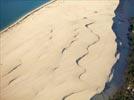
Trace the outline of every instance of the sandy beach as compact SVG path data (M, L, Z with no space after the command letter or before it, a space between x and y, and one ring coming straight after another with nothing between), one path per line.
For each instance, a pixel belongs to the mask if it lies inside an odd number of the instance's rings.
M9 29L0 33L1 53L0 51L1 59L0 65L1 79L0 94L1 100L88 100L95 95L103 91L106 82L112 78L109 75L113 66L117 62L118 56L116 57L117 44L115 40L116 38L115 34L111 28L113 23L112 19L115 15L114 16L114 12L119 2L118 0L57 0L50 4L43 7L39 10L33 13L18 24L15 25Z

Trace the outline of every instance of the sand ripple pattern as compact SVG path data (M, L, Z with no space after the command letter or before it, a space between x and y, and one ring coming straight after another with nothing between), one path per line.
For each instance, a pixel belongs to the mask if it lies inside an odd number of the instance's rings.
M48 5L33 13L18 24L2 33L0 39L1 45L1 60L0 64L1 70L1 84L0 88L1 90L0 97L4 100L88 100L94 95L102 91L103 90L111 69L116 60L115 56L116 50L115 36L111 29L113 13L115 6L116 8L117 1L109 0L91 0L81 1L77 2L76 0L57 0L57 1Z

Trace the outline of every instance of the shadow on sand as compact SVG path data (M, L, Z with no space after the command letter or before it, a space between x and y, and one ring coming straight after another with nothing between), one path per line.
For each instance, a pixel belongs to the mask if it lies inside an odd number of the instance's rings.
M90 99L93 100L109 100L109 97L113 95L115 92L123 83L124 72L127 65L127 58L129 50L129 44L128 46L129 39L128 41L129 30L128 30L130 25L129 21L132 16L134 16L134 0L120 0L120 2L118 6L115 11L115 15L116 15L113 19L113 24L112 29L116 36L116 40L115 40L117 44L117 51L115 55L115 57L119 57L117 61L114 65L109 76L109 80L112 75L112 79L107 81L105 85L105 86L104 90L100 93L95 95L95 96Z

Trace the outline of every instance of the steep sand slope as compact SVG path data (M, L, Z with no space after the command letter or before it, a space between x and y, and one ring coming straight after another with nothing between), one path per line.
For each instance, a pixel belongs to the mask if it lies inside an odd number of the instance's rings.
M117 59L115 56L116 50L115 36L111 28L112 24L112 18L114 15L114 11L117 6L118 2L117 0L66 0L59 0L46 6L33 14L24 20L19 24L15 26L1 34L1 88L1 100L88 100L94 95L102 91L104 87L106 82L109 78L109 74L113 65Z

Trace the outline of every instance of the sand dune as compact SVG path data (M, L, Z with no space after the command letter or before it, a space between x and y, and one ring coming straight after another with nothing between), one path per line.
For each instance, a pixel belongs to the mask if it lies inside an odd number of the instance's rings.
M115 57L116 49L115 35L111 29L112 25L112 18L114 15L114 11L118 4L118 0L58 0L51 4L44 7L31 15L18 24L6 31L1 33L1 72L1 100L89 100L93 96L98 93L99 93L104 89L106 81L109 80L109 75L112 67L118 58Z

